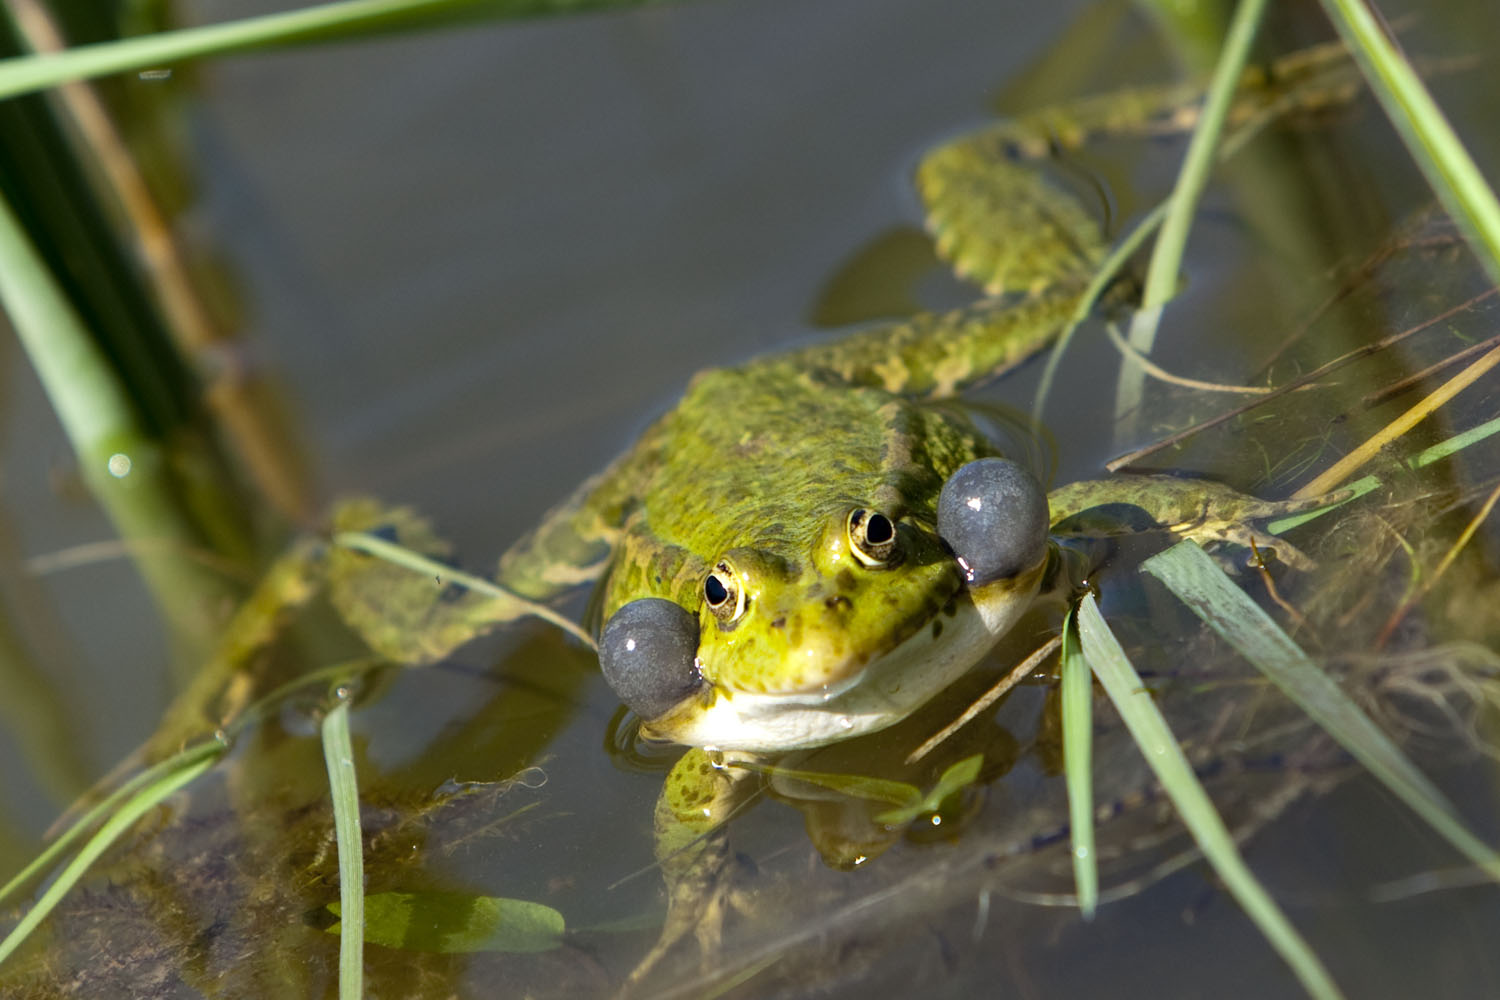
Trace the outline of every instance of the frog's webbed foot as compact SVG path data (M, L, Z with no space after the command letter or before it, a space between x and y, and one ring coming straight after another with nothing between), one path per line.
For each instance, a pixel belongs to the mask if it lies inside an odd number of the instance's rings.
M703 959L719 953L726 913L734 905L735 893L728 885L730 867L727 834L722 828L706 834L689 849L691 856L662 862L667 882L667 914L656 943L637 964L626 980L624 993L628 995L649 977L665 957L689 937L694 938Z
M1348 491L1302 500L1271 501L1249 496L1217 482L1161 476L1122 476L1115 479L1077 482L1060 488L1049 495L1053 519L1052 533L1059 536L1112 537L1158 530L1202 543L1225 542L1249 549L1273 550L1281 561L1302 572L1315 568L1314 561L1289 543L1254 526L1258 522L1345 501Z
M1071 194L1049 183L1036 165L1024 162L1013 123L1001 122L938 147L925 155L916 172L916 185L927 210L927 222L939 252L960 275L982 285L991 296L1009 292L1032 293L1053 284L1085 282L1104 253L1104 241L1097 221Z
M625 992L634 991L669 954L691 935L695 940L705 962L719 953L725 921L731 911L742 908L743 897L736 887L725 822L757 785L751 771L734 767L726 755L692 748L673 767L658 799L655 815L656 854L667 886L667 914L658 941L628 976Z

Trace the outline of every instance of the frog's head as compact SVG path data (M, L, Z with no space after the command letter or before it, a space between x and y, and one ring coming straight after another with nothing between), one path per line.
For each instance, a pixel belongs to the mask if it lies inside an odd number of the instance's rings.
M937 527L899 510L843 505L815 512L811 540L792 552L779 546L747 545L720 552L702 578L694 608L659 597L629 601L611 617L600 640L601 665L614 690L643 718L646 735L692 745L765 752L817 746L882 728L900 720L967 670L1028 607L1042 578L1048 549L1046 496L1029 472L1003 459L985 459L965 465L945 484L937 506Z

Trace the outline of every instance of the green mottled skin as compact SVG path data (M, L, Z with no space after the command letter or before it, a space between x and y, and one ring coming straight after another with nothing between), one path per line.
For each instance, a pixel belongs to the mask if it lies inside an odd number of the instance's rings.
M961 464L997 452L966 420L922 404L921 398L942 398L1023 358L1045 344L1077 302L1077 292L1060 292L1003 308L993 303L868 330L836 342L695 376L677 407L663 417L586 497L568 504L502 564L502 581L524 593L545 596L551 589L533 581L551 570L547 552L581 550L578 535L607 539L613 554L601 585L603 621L630 600L651 596L672 599L699 617L705 679L726 689L761 693L811 689L840 679L926 625L961 587L960 571L935 533L935 505L943 483ZM846 518L855 507L878 510L897 522L903 559L895 567L870 569L851 557L845 537ZM721 627L704 605L701 588L708 572L724 558L749 582L749 611L731 627ZM534 560L543 567L527 581L522 573Z
M821 661L846 665L877 654L922 627L961 586L958 569L935 536L935 504L943 482L960 464L994 452L975 431L878 388L838 388L814 372L789 376L780 364L763 364L707 372L694 379L680 405L647 433L638 508L631 512L605 589L605 619L623 604L642 596L667 597L697 612L704 577L715 562L725 558L752 584L746 617L723 630L706 608L700 612L707 680L741 690L761 692L808 688L840 678L807 673ZM845 538L846 517L853 508L877 509L899 523L905 559L892 569L866 569L848 553ZM792 655L813 642L827 649L825 658ZM704 464L703 455L718 455L722 461Z
M710 679L755 692L800 688L833 679L777 673L787 651L815 641L858 646L857 660L876 655L919 627L959 589L958 571L934 534L934 509L941 485L962 463L997 452L968 422L920 401L951 396L969 384L1012 366L1046 344L1078 302L1077 290L1064 289L1017 304L990 300L973 307L861 331L845 339L696 376L678 405L649 429L631 452L557 511L502 560L500 581L528 596L547 597L593 572L602 573L603 621L627 601L649 596L670 598L700 616L706 640L720 633L700 599L704 576L724 557L763 588L735 630L732 661L704 660L718 672ZM880 511L899 523L905 559L894 568L870 570L836 549L843 541L846 516L856 506Z

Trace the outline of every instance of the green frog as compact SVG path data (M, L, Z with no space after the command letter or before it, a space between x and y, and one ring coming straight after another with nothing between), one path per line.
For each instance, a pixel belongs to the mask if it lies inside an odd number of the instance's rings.
M1008 459L957 408L932 406L1002 373L1050 343L1080 306L1104 245L1093 218L1023 161L1036 140L1036 122L998 124L937 148L922 161L916 176L939 251L987 293L975 305L862 330L835 340L696 375L682 399L604 473L587 483L502 558L498 582L523 596L543 601L579 584L595 582L603 677L638 718L643 737L689 746L667 778L656 809L657 853L668 883L669 911L660 941L635 977L690 932L713 948L725 901L716 879L725 857L719 832L767 758L843 741L899 723L970 669L1042 595L1076 586L1060 558L1055 529L1093 532L1100 508L1129 507L1151 526L1194 538L1249 542L1253 520L1310 505L1265 503L1216 484L1165 477L1130 477L1075 483L1048 494L1026 468Z
M938 251L986 293L972 306L874 326L835 340L696 375L680 402L605 471L587 482L502 557L496 582L506 591L540 603L593 583L603 677L639 719L642 736L689 747L666 778L655 813L657 852L668 886L668 915L659 941L634 978L689 934L712 949L725 908L723 827L769 759L870 734L898 723L964 675L1044 594L1066 593L1079 582L1060 555L1059 536L1116 531L1098 512L1123 507L1175 535L1248 543L1256 519L1313 505L1263 502L1215 484L1167 477L1126 477L1069 484L1048 494L1027 468L1005 458L958 407L934 405L1019 364L1050 343L1085 301L1105 244L1094 217L1026 162L1039 149L1104 129L1149 129L1181 116L1181 90L1085 102L1065 121L1052 112L991 126L929 152L916 174ZM336 545L326 557L306 546L289 556L264 587L271 610L250 607L226 638L223 669L206 669L175 721L157 733L154 757L233 716L249 699L249 684L222 680L267 641L272 617L312 596L314 576L328 583L335 606L373 649L396 663L428 662L498 621L542 608L471 591L456 600L400 599L401 569L374 570L365 556ZM360 533L377 526L417 549L440 550L424 527L391 527L391 512L355 502L336 515L337 528ZM1250 88L1246 112L1285 103L1286 92ZM1308 71L1281 69L1278 86L1299 86L1328 68L1325 58ZM431 578L405 574L423 588Z

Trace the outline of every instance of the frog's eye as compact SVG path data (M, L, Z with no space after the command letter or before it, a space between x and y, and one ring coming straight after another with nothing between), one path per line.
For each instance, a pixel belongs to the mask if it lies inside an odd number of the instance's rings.
M727 562L720 561L705 579L703 591L705 601L710 611L721 623L728 624L735 622L745 613L746 598L737 575Z
M940 492L937 511L938 534L954 552L970 584L984 584L1014 576L1038 564L1047 551L1049 523L1047 496L1038 482L1026 469L1008 460L987 457L964 465L948 479Z
M609 620L600 636L599 651L601 670L607 682L621 700L635 713L648 721L660 717L701 687L704 683L696 660L699 635L698 621L690 612L674 602L659 598L641 598L623 605Z
M855 509L849 514L847 530L850 546L855 556L863 566L874 568L891 564L896 548L897 537L895 525L887 516L877 511Z

